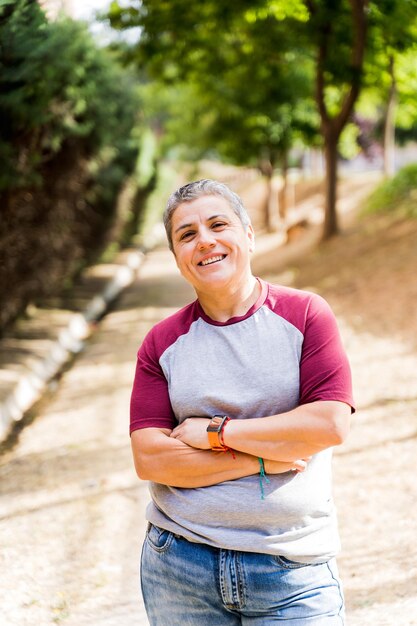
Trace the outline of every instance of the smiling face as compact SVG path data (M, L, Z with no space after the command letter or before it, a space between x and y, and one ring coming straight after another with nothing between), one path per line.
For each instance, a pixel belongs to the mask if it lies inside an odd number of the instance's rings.
M172 216L172 230L173 250L179 270L184 277L195 289L197 293L207 293L213 290L235 290L251 279L250 255L254 247L254 234L251 226L244 226L225 198L213 195L207 195L179 205Z

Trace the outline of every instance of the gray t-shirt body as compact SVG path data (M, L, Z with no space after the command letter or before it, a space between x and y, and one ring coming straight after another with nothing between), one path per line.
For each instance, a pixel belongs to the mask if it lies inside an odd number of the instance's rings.
M132 400L131 429L151 427L171 428L190 416L228 415L233 419L249 419L287 412L300 405L319 400L338 400L352 405L349 368L333 316L327 304L315 294L269 285L261 281L262 293L258 301L243 318L234 318L223 324L209 319L196 301L153 328L140 348ZM300 562L312 563L325 561L338 553L339 543L335 510L331 490L331 449L315 454L304 473L288 472L263 478L261 491L260 474L205 487L186 489L150 483L151 502L147 510L147 519L152 523L194 541L221 548L279 555Z

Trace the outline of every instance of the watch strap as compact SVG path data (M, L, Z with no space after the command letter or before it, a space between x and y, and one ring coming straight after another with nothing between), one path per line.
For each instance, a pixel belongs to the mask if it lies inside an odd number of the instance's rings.
M216 415L211 419L209 424L207 428L207 432L210 446L212 450L223 451L228 450L223 441L223 430L228 421L230 421L230 417L220 415Z

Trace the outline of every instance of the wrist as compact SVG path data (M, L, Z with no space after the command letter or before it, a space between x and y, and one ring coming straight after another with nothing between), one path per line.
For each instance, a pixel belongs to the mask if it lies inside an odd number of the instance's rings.
M215 415L210 421L207 429L207 433L210 446L211 450L222 450L224 451L228 449L224 441L224 429L226 425L230 420L230 417L222 415Z

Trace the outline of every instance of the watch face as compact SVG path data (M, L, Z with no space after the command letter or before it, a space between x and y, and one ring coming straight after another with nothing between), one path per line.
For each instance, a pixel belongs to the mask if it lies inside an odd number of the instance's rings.
M224 422L229 418L226 416L214 416L208 426L207 429L208 432L221 432Z

